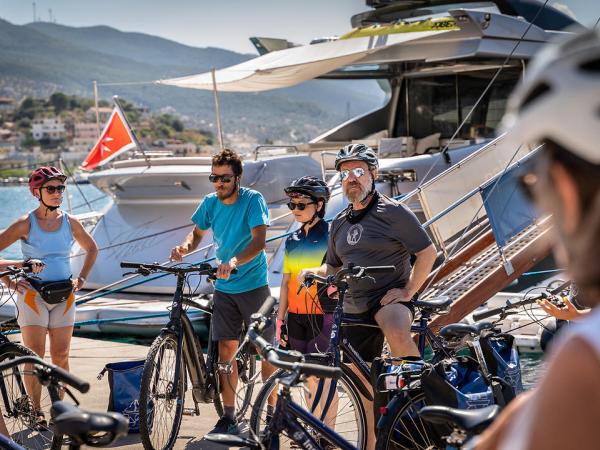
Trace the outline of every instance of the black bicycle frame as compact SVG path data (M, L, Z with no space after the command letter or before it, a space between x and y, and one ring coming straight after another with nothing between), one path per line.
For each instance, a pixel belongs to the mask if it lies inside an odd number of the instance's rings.
M359 450L317 418L291 400L289 394L289 385L283 385L285 386L279 394L273 417L273 423L269 425L271 444L271 448L279 448L279 436L281 431L287 431L289 436L303 448L307 450L315 450L321 448L319 444L309 432L302 426L298 423L298 419L302 420L308 426L337 447L343 450ZM290 376L294 377L295 373Z
M184 305L189 305L206 312L210 312L192 300L184 298L183 291L185 280L185 273L177 273L177 283L170 314L169 321L163 331L171 333L177 337L178 351L174 374L174 380L178 380L182 369L182 361L185 359L186 364L192 385L192 395L196 403L206 403L212 401L207 394L207 387L215 380L210 380L212 371L208 369L206 364L202 355L202 348L198 348L194 336L195 333L191 322L183 308ZM175 381L172 385L171 397L175 398L177 394L178 385Z

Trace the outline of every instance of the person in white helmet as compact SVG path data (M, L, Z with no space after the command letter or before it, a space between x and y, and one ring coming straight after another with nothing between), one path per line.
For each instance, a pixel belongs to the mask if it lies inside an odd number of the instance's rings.
M561 266L567 267L569 273L579 290L578 301L592 310L588 314L568 327L553 345L544 375L536 389L518 398L507 407L492 426L481 436L476 446L477 450L498 449L504 450L537 449L587 449L600 447L600 390L597 383L600 377L600 289L600 37L595 31L588 31L549 46L536 57L527 71L525 78L510 98L504 123L519 144L544 143L535 158L535 169L523 178L524 184L542 211L552 214L555 236L555 254Z

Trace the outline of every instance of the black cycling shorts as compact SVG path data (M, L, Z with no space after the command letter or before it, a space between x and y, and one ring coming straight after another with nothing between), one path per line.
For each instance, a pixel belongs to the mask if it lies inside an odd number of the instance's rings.
M379 326L370 326L350 325L344 324L342 327L342 337L347 339L350 344L358 353L364 361L370 363L376 358L381 356L384 343L384 335ZM382 307L382 305L376 305L376 306L362 313L344 313L344 318L359 320L376 325L375 316ZM414 305L411 303L401 303L409 309L414 318ZM349 363L348 357L344 357L344 362Z

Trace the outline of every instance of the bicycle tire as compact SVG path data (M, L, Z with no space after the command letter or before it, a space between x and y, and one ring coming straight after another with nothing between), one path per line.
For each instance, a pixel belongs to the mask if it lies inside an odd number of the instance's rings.
M410 391L405 398L394 398L388 405L387 415L389 417L381 428L377 430L377 437L376 450L401 450L443 449L442 436L438 434L432 426L421 419L418 413L420 409L428 404L424 393L415 385L415 389Z
M256 354L252 352L252 348L249 344L245 344L246 346L245 350L241 352L236 359L238 374L238 382L236 394L236 416L238 420L242 419L245 415L251 403L257 375L256 366Z
M34 412L33 403L25 388L24 381L25 377L24 366L19 366L6 371L2 371L0 378L0 396L2 400L2 415L11 438L15 443L28 450L47 449L58 450L62 447L63 436L55 436L50 426L40 424L38 416ZM23 356L38 356L33 351L19 344L13 343L5 343L0 348L0 363ZM46 420L50 419L51 398L47 387L42 387L42 393L40 407L45 416Z
M359 391L344 370L342 377L337 381L338 405L335 417L335 424L327 423L328 426L334 425L335 431L360 450L366 448L368 434L366 428L367 419L365 410L360 400ZM267 379L257 395L252 409L250 421L250 430L257 436L261 436L267 424L266 413L267 399L278 386L277 379L287 372L279 369ZM310 410L305 398L303 387L298 386L293 389L292 396L295 402ZM280 449L290 449L292 442L286 434L282 433L280 437ZM328 390L324 389L323 396L326 396ZM353 422L357 423L354 427L350 424Z
M178 353L177 337L170 333L163 332L154 341L148 353L143 370L140 391L139 410L140 418L140 437L145 450L167 450L173 448L177 438L181 424L184 408L186 381L186 369L185 360L182 360L180 373L177 380L172 380L175 368L175 363ZM169 398L168 393L176 382L177 386L175 398ZM161 422L160 414L168 414L167 418Z

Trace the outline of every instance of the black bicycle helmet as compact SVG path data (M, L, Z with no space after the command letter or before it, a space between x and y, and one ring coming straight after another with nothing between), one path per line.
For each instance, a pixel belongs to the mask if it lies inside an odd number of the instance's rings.
M292 195L295 193L305 195L310 197L316 201L319 200L323 200L326 204L330 197L330 190L324 181L318 178L311 176L304 176L295 180L287 187L284 190L287 195Z
M373 149L367 145L358 143L360 144L349 144L342 148L338 153L335 160L335 170L337 171L342 163L350 161L363 161L367 163L370 168L378 168L378 159Z

